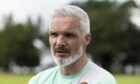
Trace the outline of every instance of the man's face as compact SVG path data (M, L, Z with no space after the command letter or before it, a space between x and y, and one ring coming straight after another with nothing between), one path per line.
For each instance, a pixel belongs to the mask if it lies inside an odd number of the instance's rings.
M83 50L84 50L83 48L85 44L84 43L84 39L82 34L82 30L81 28L79 19L73 16L74 17L70 16L66 16L64 17L53 17L51 21L51 27L49 31L50 33L49 40L51 48L51 50L54 60L57 64L64 65L69 65L76 61L78 59L83 55Z

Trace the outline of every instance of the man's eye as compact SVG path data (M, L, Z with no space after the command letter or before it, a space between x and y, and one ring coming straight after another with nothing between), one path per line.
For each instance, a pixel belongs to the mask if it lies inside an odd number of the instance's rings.
M55 37L59 36L58 35L57 33L50 33L50 36Z
M67 37L72 38L76 37L74 34L68 33L64 35Z

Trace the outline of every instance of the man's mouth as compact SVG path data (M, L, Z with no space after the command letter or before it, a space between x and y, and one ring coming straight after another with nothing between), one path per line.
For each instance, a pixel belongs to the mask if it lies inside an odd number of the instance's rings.
M68 53L69 53L69 49L65 48L56 48L55 51L57 53L63 54Z
M66 50L56 50L57 53L68 53L68 51Z

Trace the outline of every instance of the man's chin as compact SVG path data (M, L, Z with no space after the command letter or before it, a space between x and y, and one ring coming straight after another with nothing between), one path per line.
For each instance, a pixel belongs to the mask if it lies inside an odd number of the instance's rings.
M59 58L53 57L53 58L56 64L62 66L67 66L72 64L80 58L82 56L76 56L74 57L63 58Z
M62 66L67 66L72 64L78 60L82 55L83 50L84 49L80 48L80 51L74 55L72 56L68 55L70 56L66 55L68 56L67 58L65 54L65 57L60 57L57 55L56 57L52 51L52 54L54 56L52 56L56 64Z
M54 61L57 65L63 66L67 66L71 64L73 59L72 58L70 62L70 59L66 58L64 58L58 57L60 58L53 57Z
M56 59L55 63L58 65L63 66L67 66L71 64L70 60L69 62L66 58L64 59L65 58L61 59Z

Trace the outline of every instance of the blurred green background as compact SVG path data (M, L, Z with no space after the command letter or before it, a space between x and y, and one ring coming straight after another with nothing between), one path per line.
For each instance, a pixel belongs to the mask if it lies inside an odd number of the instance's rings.
M91 43L88 47L87 51L90 59L92 60L107 70L114 74L117 80L118 84L140 84L140 28L140 5L137 0L126 0L122 2L118 0L77 0L67 4L77 5L82 8L89 14L92 37ZM51 57L49 46L48 37L48 31L41 31L44 23L48 24L47 22L43 22L44 20L43 16L39 15L36 20L35 20L30 17L29 16L25 22L19 22L14 20L14 16L12 13L4 16L2 21L3 25L0 29L0 84L26 84L31 77L36 73L48 68L56 66ZM43 28L48 29L48 25Z

